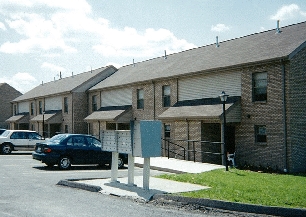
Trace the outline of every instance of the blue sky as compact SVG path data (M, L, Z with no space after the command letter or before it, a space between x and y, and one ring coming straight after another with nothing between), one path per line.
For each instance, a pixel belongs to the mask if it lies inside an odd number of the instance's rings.
M117 67L137 62L164 55L164 49L169 54L214 43L216 35L222 41L239 37L275 28L277 20L280 20L280 27L300 22L306 21L306 0L247 0L156 0L152 1L136 0L16 0L0 0L0 57L1 65L0 83L5 82L24 93L38 85L58 79L59 72L65 77L84 72L111 64Z

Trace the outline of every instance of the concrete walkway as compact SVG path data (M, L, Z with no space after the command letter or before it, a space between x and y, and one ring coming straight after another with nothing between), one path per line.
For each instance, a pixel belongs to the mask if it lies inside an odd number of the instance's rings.
M86 188L89 186L94 186L100 192L104 194L114 195L124 197L131 197L135 199L143 200L148 201L156 194L160 194L173 193L193 191L210 188L208 186L204 186L186 183L179 182L163 179L152 177L149 178L149 190L144 190L143 185L143 176L134 176L134 185L128 185L128 177L121 177L117 179L117 182L111 182L111 178L105 179L75 180L73 185L77 184L79 188L83 183ZM157 170L174 173L200 173L217 169L224 168L224 166L197 162L180 160L176 159L170 159L163 157L157 157L153 158L150 158L150 168ZM135 166L143 167L144 159L136 157L135 160Z
M225 168L224 166L220 165L205 163L196 162L190 161L180 160L172 158L160 157L153 157L151 158L150 159L150 165L152 169L154 169L171 172L178 173L200 173L209 171L217 169ZM145 159L137 157L135 159L135 165L142 166Z

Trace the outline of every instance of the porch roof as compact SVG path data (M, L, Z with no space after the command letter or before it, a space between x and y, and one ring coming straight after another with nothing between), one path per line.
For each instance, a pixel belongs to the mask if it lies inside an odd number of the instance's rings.
M191 120L208 120L214 122L221 122L223 115L223 105L221 104L215 104L211 105L201 105L189 106L171 107L162 113L158 118L161 120L182 120L186 119ZM240 122L241 113L241 109L240 102L235 102L237 103L230 103L225 105L226 115L228 123L229 122Z
M33 122L42 122L44 121L46 123L62 123L62 114L59 110L59 112L49 113L44 114L40 114L36 116L29 121Z
M131 106L112 106L108 107L100 108L99 111L96 111L91 114L84 119L86 122L105 121L129 122L130 121L132 117L132 113Z
M6 122L10 122L23 123L27 123L29 120L29 116L27 115L21 114L23 115L17 115L11 116L8 120L7 118Z

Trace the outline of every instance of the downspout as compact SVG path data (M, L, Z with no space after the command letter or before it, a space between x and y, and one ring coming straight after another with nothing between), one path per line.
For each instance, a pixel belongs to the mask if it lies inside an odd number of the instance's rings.
M178 102L179 98L179 82L177 77L176 82L176 102Z
M282 59L281 61L282 67L282 92L283 110L283 124L284 142L284 166L285 164L284 172L287 173L288 171L288 159L287 151L288 147L287 140L287 123L286 106L286 82L285 75L286 77L285 67L285 63Z
M186 118L187 127L186 125L187 129L187 158L188 162L190 158L189 156L189 154L190 146L189 148L190 144L189 142L190 136L189 135L190 131L189 133L190 129L190 127L188 119Z
M155 83L156 82L152 81L153 89L153 120L157 119L155 117L156 113L156 109L155 106L156 108L155 103Z
M71 106L71 112L72 110L71 114L72 120L71 119L72 127L71 125L72 129L72 132L70 133L75 133L74 130L74 108L73 110L74 106L73 92L71 92L71 98L72 96L71 103L72 101ZM68 108L68 113L69 111L69 107ZM69 103L67 104L69 105Z

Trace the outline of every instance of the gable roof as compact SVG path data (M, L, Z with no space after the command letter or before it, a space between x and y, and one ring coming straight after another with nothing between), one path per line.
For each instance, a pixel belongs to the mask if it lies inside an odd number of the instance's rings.
M113 66L107 66L93 70L75 75L50 82L42 84L36 87L17 98L12 101L13 102L21 101L35 98L40 97L60 94L73 91L84 91L88 89L115 72L117 69ZM92 81L97 77L101 79L97 81Z
M146 81L156 79L187 75L191 73L217 69L270 60L283 58L287 58L302 47L306 47L306 22L296 24L280 28L282 33L276 33L275 29L246 36L222 42L219 42L219 48L214 44L209 45L189 50L174 54L168 55L166 59L163 57L156 58L122 67L113 75L91 88L90 90L94 90Z

